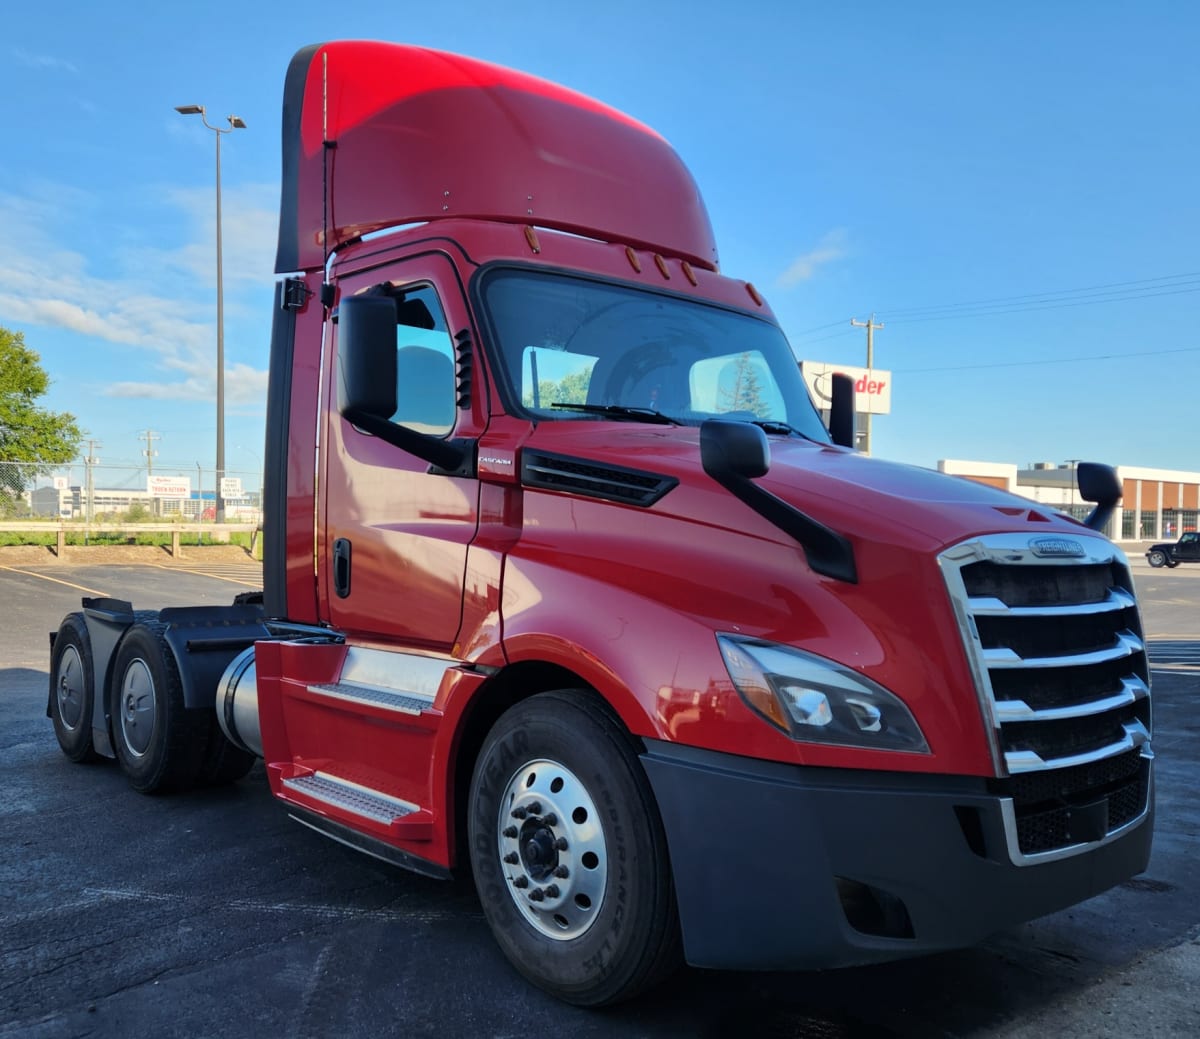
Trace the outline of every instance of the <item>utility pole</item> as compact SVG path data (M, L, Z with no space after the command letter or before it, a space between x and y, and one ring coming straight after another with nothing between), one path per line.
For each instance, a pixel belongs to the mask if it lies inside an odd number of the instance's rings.
M159 434L153 430L147 429L144 433L138 435L138 439L146 441L147 447L141 452L147 459L147 474L149 478L153 475L153 458L158 454L153 448L153 441L162 439Z
M873 369L873 332L884 327L884 323L877 323L873 320L875 316L873 312L865 323L851 318L851 325L857 327L864 327L867 331L867 349L866 364L869 380ZM866 455L871 455L871 430L872 416L871 403L868 397L866 415L864 446Z
M85 544L87 543L88 531L94 517L94 480L93 467L99 462L99 458L95 456L95 451L103 446L96 441L88 439L88 452L84 459L86 476L85 481L85 492L86 496L85 507Z

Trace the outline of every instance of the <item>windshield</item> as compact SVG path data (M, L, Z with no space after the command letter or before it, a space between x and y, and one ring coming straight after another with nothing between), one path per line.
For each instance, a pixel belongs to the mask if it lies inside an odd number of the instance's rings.
M786 426L813 440L828 442L828 435L809 398L791 350L778 326L754 317L696 301L556 273L499 268L486 275L481 292L499 347L499 358L511 397L540 420L668 419L691 426L717 415Z

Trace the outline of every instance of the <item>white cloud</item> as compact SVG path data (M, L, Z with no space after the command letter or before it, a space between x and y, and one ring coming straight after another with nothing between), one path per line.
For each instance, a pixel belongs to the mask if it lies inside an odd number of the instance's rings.
M811 279L820 267L843 258L849 254L848 237L844 229L837 228L824 234L815 247L797 257L776 281L782 288L791 288L803 281Z
M60 243L72 226L87 225L95 202L84 193L57 185L45 185L24 195L0 194L0 239L21 245L0 255L0 320L69 331L83 337L151 353L151 363L137 362L136 369L152 377L143 381L118 381L98 388L106 396L185 400L212 400L215 378L213 369L215 253L212 193L166 192L161 201L184 211L187 241L177 249L161 249L139 242L122 253L89 257ZM239 294L259 294L272 280L276 214L266 204L276 188L253 186L229 190L223 214L223 243L227 362L231 353L230 312L238 309ZM266 371L235 361L226 367L226 392L229 403L260 404L265 397ZM114 354L109 367L115 374L130 362ZM89 343L81 348L94 356L99 348Z
M63 70L78 75L79 71L77 67L69 61L49 55L31 53L18 48L13 48L9 51L17 63L29 68L42 69Z

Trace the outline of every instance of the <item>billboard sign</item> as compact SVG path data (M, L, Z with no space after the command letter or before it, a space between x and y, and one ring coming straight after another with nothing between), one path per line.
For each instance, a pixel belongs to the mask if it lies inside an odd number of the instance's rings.
M856 412L867 414L889 414L891 409L891 397L892 375L890 371L804 360L800 362L802 375L811 397L819 410L828 410L832 397L832 375L840 373L851 377L855 384Z
M152 475L147 477L147 493L157 498L164 499L186 499L191 497L191 488L190 477L168 476L160 476Z

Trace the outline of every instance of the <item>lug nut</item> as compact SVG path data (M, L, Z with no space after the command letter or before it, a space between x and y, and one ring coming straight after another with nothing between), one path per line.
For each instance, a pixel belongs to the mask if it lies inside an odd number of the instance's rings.
M515 852L510 852L504 856L503 861L507 864L515 864L519 862L519 855Z
M518 828L510 825L503 832L503 837L510 839L514 839L518 837L519 833Z
M513 879L513 886L519 889L525 889L529 884L529 879L523 875Z
M533 902L541 902L545 899L542 890L537 888L535 888L528 892L528 899Z
M545 815L542 821L547 827L554 827L558 825L558 819L555 813L550 813Z
M533 801L528 807L529 814L540 815L542 811L542 804L538 801Z
M518 807L511 812L511 816L519 820L523 820L527 817L528 813L527 809L523 807Z
M564 865L558 865L553 872L554 876L560 879L566 879L569 875L569 869Z
M551 884L542 889L546 898L558 898L560 891L556 884Z
M555 848L559 851L564 851L568 849L568 843L565 837L559 837L555 843Z

